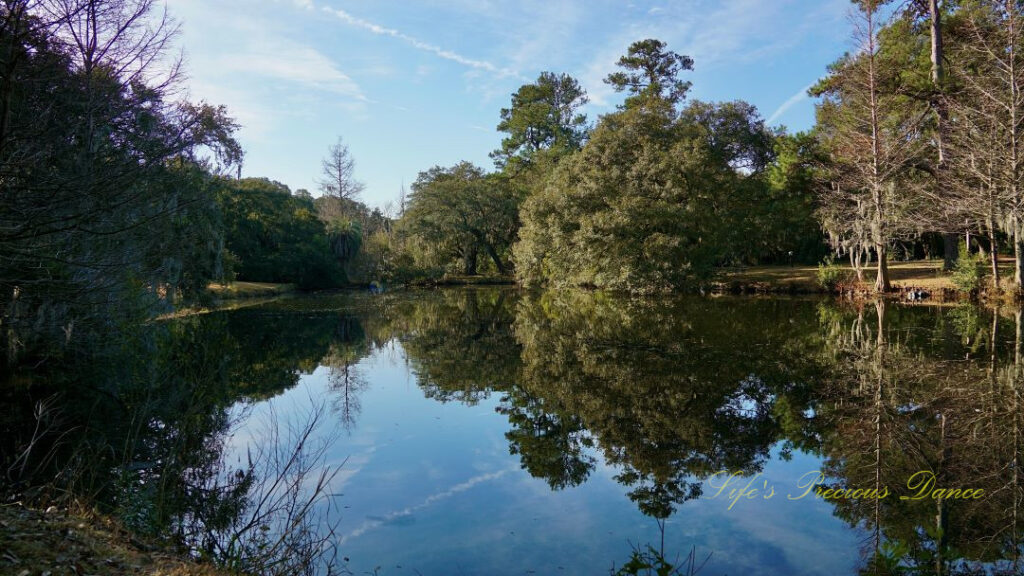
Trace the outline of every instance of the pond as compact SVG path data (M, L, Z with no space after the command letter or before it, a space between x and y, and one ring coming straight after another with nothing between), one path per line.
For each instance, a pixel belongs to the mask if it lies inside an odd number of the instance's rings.
M335 547L339 563L354 574L609 574L637 554L662 557L701 574L1020 573L1021 461L1022 320L1020 311L780 298L674 298L638 300L584 292L533 294L508 288L458 289L301 297L163 323L89 359L90 368L51 378L46 388L8 386L4 449L8 461L33 437L47 456L20 459L24 489L84 488L132 527L185 543L197 554L224 555L230 534L251 519L257 502L299 502L323 478L307 529ZM306 472L294 486L266 485L267 473L284 469ZM270 514L254 523L274 535L283 517Z

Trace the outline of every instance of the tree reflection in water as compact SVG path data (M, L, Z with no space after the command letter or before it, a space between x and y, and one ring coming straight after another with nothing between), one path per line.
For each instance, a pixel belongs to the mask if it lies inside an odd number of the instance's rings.
M1021 544L1017 519L1022 497L1019 476L1021 314L988 313L988 323L977 322L987 316L965 308L953 313L934 312L931 326L890 315L891 305L876 303L870 320L863 309L851 314L823 314L827 357L832 361L829 385L822 388L818 410L826 472L833 482L849 486L889 486L895 493L884 500L837 500L835 514L852 524L865 526L870 534L866 544L864 574L883 574L911 572L933 574L1020 573ZM935 487L983 488L986 496L978 500L914 498L917 492L908 488L908 479L922 471L935 475ZM951 329L967 346L957 355L943 354L942 346L935 346L938 335ZM915 333L930 328L928 340Z
M890 488L889 498L832 500L836 515L865 532L862 572L941 574L1020 571L1021 540L1018 522L1022 493L1019 482L1021 354L1020 312L910 308L879 302L855 306L787 300L679 299L635 301L582 292L527 295L504 305L489 294L486 318L480 319L480 293L456 292L430 303L429 326L409 330L402 340L431 397L472 401L489 392L501 393L500 412L508 417L510 452L519 456L523 468L557 491L584 483L599 459L618 471L615 477L644 514L663 521L701 493L704 481L717 470L730 470L752 475L762 470L774 446L783 457L797 449L824 458L825 487ZM921 470L934 472L937 486L986 489L983 500L901 500L909 477ZM503 320L514 305L513 335Z
M210 548L208 536L237 524L253 491L250 468L242 465L236 482L222 460L232 409L279 395L320 366L327 367L332 421L350 430L359 426L361 398L373 380L359 361L398 342L422 392L435 401L474 404L493 394L509 426L504 437L523 469L558 491L580 486L601 466L609 467L637 508L662 526L701 494L707 478L721 470L758 474L772 458L804 452L822 459L825 487L890 488L889 498L830 500L835 515L863 532L863 574L1017 573L1021 570L1020 473L1024 328L1020 311L910 307L881 303L846 304L790 299L685 298L636 300L586 292L534 294L505 289L456 289L367 296L353 294L289 300L259 307L150 325L49 370L9 375L4 386L0 449L8 492L48 499L57 494L89 498L136 529L169 538L198 550ZM934 473L938 486L985 489L980 500L901 500L908 477L921 470Z
M0 463L5 474L4 495L32 503L82 503L114 516L133 533L160 539L235 568L269 574L314 574L330 547L313 529L322 519L309 503L323 501L315 482L328 480L333 472L318 465L324 449L304 440L323 419L315 406L309 419L295 427L278 426L240 462L225 463L226 447L238 408L265 400L293 386L329 352L338 315L286 315L241 311L204 315L142 326L94 343L88 355L13 374L1 384Z

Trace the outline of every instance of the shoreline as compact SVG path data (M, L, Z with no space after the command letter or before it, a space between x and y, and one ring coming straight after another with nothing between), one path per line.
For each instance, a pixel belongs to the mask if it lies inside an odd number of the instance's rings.
M77 511L51 506L44 511L14 503L0 505L0 547L4 552L0 557L0 573L16 575L43 574L105 574L115 576L125 576L141 574L156 576L222 576L228 573L208 563L201 563L158 542L144 541L118 525L109 518L91 511Z

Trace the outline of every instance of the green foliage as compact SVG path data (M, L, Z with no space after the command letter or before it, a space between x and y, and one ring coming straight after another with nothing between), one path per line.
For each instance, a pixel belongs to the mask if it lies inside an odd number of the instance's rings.
M822 173L828 184L820 187L819 218L833 248L844 253L858 255L870 250L877 261L884 264L889 258L888 247L900 239L921 234L926 214L945 224L950 213L946 205L941 212L934 209L934 195L909 192L935 183L938 167L930 166L931 143L944 137L926 135L929 119L935 115L934 103L940 98L930 85L921 92L922 71L915 68L926 40L923 36L906 37L897 25L884 34L882 2L857 2L854 38L862 49L844 55L828 67L828 75L811 88L810 94L821 98L816 107L817 126L815 131L827 156ZM891 287L886 265L880 265L875 284L876 292L887 292ZM897 49L892 40L899 38L914 45Z
M443 268L469 275L478 274L479 259L486 257L496 273L504 274L509 271L508 253L518 228L518 208L522 192L506 178L498 174L487 175L479 168L465 161L450 168L435 167L421 174L413 185L407 210L401 222L401 233L409 242L408 248L420 270Z
M338 260L342 262L350 261L358 254L363 243L363 228L359 220L338 220L327 223L326 228L331 251Z
M662 552L648 544L646 548L634 547L630 559L619 570L612 572L613 576L693 576L699 572L703 565L698 566L695 561L695 551L691 551L684 564L680 563L674 564L666 559Z
M851 271L835 262L831 256L827 256L818 266L816 277L816 281L820 287L830 292L835 292L850 281L851 277Z
M5 433L0 440L0 467L8 477L2 488L5 499L20 489L19 498L59 504L59 496L115 517L130 533L158 539L217 563L250 568L239 573L303 574L295 570L252 569L253 563L272 559L289 566L313 551L290 545L326 531L300 522L320 515L297 508L286 524L275 512L280 512L281 494L304 495L313 487L294 483L294 491L281 489L289 479L302 480L296 468L274 469L272 456L290 448L284 428L273 439L283 444L253 442L241 461L225 458L226 439L233 426L232 405L269 399L298 384L301 375L329 362L329 356L340 349L357 358L368 354L368 342L358 319L335 312L283 315L242 309L231 314L198 315L165 322L150 322L91 345L89 355L36 367L30 374L31 387L0 386L0 402L19 409L5 414L0 423ZM262 549L258 533L251 547L239 538L254 516L271 528L277 544ZM277 460L277 464L291 466L319 465L310 442L304 451L296 444L296 457ZM15 458L24 459L24 466L11 466ZM270 489L274 497L261 498ZM45 421L45 434L37 432Z
M339 285L345 280L339 259L350 258L358 246L359 231L357 226L336 226L329 234L318 216L311 198L292 195L287 186L265 179L222 180L219 198L226 234L226 246L236 260L233 266L237 279L247 281L293 283L304 289L331 288Z
M627 92L630 96L626 99L625 107L644 106L659 101L674 105L682 101L692 84L678 78L681 72L694 69L692 58L666 50L667 45L662 41L654 39L646 39L632 43L625 56L621 57L617 64L623 70L610 74L604 81L619 92Z
M748 259L763 263L813 263L819 261L826 253L825 239L815 213L818 206L818 174L824 155L814 134L802 132L793 135L776 134L774 138L774 160L766 170L767 192L750 204L756 224L751 226L753 250Z
M0 363L15 362L47 346L74 346L120 325L139 321L199 295L209 281L222 276L220 223L215 203L212 172L236 166L243 153L233 134L237 127L222 107L173 101L151 63L161 61L170 31L158 21L145 27L156 7L152 2L110 2L93 11L47 2L54 11L74 10L74 17L39 16L47 10L41 2L10 2L0 9L0 60L4 69L0 82L3 119L0 123L0 318L3 354ZM75 21L93 34L99 29L109 50L70 41Z
M974 293L982 288L989 273L985 260L980 255L969 252L965 244L961 243L958 259L950 278L951 281L958 291L966 293Z
M580 151L551 166L548 175L531 184L520 214L522 224L514 250L517 278L526 285L578 286L646 293L698 288L712 281L718 267L736 263L817 261L824 252L821 233L813 217L816 206L815 165L820 154L812 137L802 134L791 137L769 131L754 106L742 101L718 103L695 102L677 111L689 87L678 74L693 67L691 59L666 50L665 44L654 39L635 43L619 63L623 70L609 76L607 82L630 95L619 112L603 116Z
M168 292L173 296L180 296L185 300L192 300L204 295L210 281L224 281L233 275L232 263L225 260L225 242L222 215L217 201L218 179L200 166L180 159L169 165L167 186L190 191L192 200L179 208L172 218L162 219L153 222L147 229L152 235L148 248L151 260L150 265L163 270Z
M771 159L771 140L754 108L744 103L712 104L695 103L678 115L633 108L603 117L583 151L562 162L541 190L533 193L523 205L520 241L514 249L518 276L526 285L587 286L644 293L693 288L709 282L718 266L739 254L735 249L747 245L752 224L742 216L744 210L766 193L761 171Z
M844 499L827 503L850 527L877 526L882 540L864 559L870 565L904 566L910 574L932 569L939 554L949 565L995 563L1016 557L1018 541L991 545L1016 497L1001 472L1019 457L1012 443L1001 441L1020 426L1014 403L1016 377L1012 319L971 308L971 326L995 332L964 335L970 342L950 338L949 312L933 308L773 299L624 298L608 294L565 290L536 295L506 289L407 291L373 298L344 293L140 326L146 337L110 343L73 363L52 363L33 375L32 399L46 400L56 387L66 390L45 414L56 414L40 435L31 400L11 392L1 416L0 465L9 472L59 472L63 483L79 465L105 510L122 513L132 526L162 535L168 529L201 551L210 529L221 533L253 499L248 475L238 478L217 464L234 402L273 397L321 365L329 371L336 416L357 411L359 383L345 371L387 342L399 341L424 395L437 401L473 403L489 397L509 423L505 439L524 470L557 490L581 484L604 463L640 510L657 518L686 518L695 489L718 470L760 472L774 459L781 440L821 460L831 486L905 485L909 474L926 466L934 447L948 448L947 485L984 487L993 495L977 502L945 501L944 524L937 527L935 501ZM702 566L689 554L669 554L640 544L618 574L693 573ZM982 428L975 410L978 391L991 395L995 407ZM219 478L232 483L215 492L206 481ZM224 558L224 549L207 548L211 557ZM942 418L921 402L942 408ZM19 446L39 442L29 454Z
M395 222L379 209L371 209L361 202L352 199L323 195L313 200L317 214L326 227L331 251L344 272L344 276L349 284L366 285L376 281L395 282L403 283L407 278L402 274L402 265L412 257L404 250L405 246L395 234Z
M496 128L507 135L502 141L501 148L491 153L498 167L513 174L533 166L541 155L557 159L578 150L582 146L587 134L587 117L578 111L588 100L585 92L576 79L566 74L542 72L535 83L522 85L512 96L511 108L501 109L501 121Z
M649 575L666 576L679 573L677 569L665 559L663 555L652 546L648 545L645 551L637 549L633 551L630 560L623 565L620 569L614 572L614 576L626 576Z
M950 310L947 316L948 322L954 333L960 337L961 343L974 354L988 341L990 325L984 317L981 310L973 304L967 302L963 302Z
M820 154L812 137L802 134L791 137L769 131L755 108L746 102L698 103L676 109L691 85L678 76L693 67L691 58L668 51L664 42L650 39L634 43L606 82L629 95L618 112L604 116L588 135L584 117L575 112L587 97L573 78L546 72L513 94L511 107L502 110L498 129L509 134L492 156L503 173L489 176L466 162L450 168L436 167L420 175L389 252L391 274L436 276L446 272L477 273L481 256L500 274L515 266L517 278L526 285L587 286L642 293L698 288L709 283L720 266L737 263L817 261L824 251L821 232L815 221L814 165Z
M597 446L608 464L617 468L615 479L628 489L627 495L643 514L664 519L703 493L701 479L721 469L748 470L771 448L758 434L779 430L769 404L794 382L805 382L814 362L803 342L781 347L771 334L783 325L805 324L810 318L776 302L762 309L763 302L748 300L710 308L701 299L632 299L600 292L560 290L525 296L517 307L515 337L521 347L518 389L509 392L508 412L514 428L509 435L528 470L556 487L581 482L593 467L584 439ZM757 407L741 407L732 403L738 397L753 399ZM712 342L745 342L746 346L720 348ZM760 310L762 322L748 321L754 310ZM561 460L549 456L558 446L563 452ZM769 367L761 364L767 353L773 358Z

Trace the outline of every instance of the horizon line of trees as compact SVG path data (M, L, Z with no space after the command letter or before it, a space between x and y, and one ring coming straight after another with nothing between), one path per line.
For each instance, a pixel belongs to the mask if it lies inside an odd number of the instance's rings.
M453 274L513 274L518 282L530 286L582 286L642 293L695 288L707 283L720 267L735 264L817 262L827 253L824 234L815 220L816 199L814 171L819 148L812 136L768 128L754 106L742 101L683 104L691 84L679 76L693 67L692 58L674 53L657 39L636 41L605 81L626 96L623 104L591 125L581 109L589 99L576 78L547 71L512 94L511 106L501 110L498 130L505 134L500 148L491 153L497 171L489 173L467 162L420 172L395 226L405 279Z
M616 109L592 121L581 111L589 97L570 75L545 71L514 93L496 128L504 135L491 172L467 162L424 170L393 206L373 210L360 201L353 156L341 138L328 151L319 181L320 197L261 178L231 179L243 159L234 121L223 107L179 101L179 69L169 52L178 25L151 0L3 0L0 4L0 329L9 363L41 342L58 342L127 325L204 296L209 283L237 280L293 283L305 290L377 283L407 284L452 275L501 274L527 286L596 288L642 294L705 288L725 266L817 262L830 253L848 258L860 281L869 262L876 262L875 290L891 290L887 264L892 257L929 257L942 251L950 268L960 238L967 237L969 265L984 254L995 289L999 288L998 254L1007 249L1015 254L1014 285L1019 288L1024 274L1024 205L1022 153L1024 7L1008 0L913 0L899 4L878 0L855 0L857 50L839 58L810 93L819 98L816 127L797 135L769 126L747 101L707 102L688 99L693 60L654 38L634 42L604 81L625 97Z
M766 126L755 107L743 101L712 103L685 100L691 84L681 77L695 65L691 58L669 51L665 43L652 38L633 43L605 82L626 97L620 107L591 124L580 111L588 96L573 77L546 71L512 95L511 107L502 110L498 130L507 135L492 156L497 170L490 175L468 163L422 172L396 225L407 260L419 271L477 273L477 254L499 254L484 272L513 273L520 284L552 287L579 286L643 293L702 288L725 266L763 263L816 263L828 254L848 258L859 282L872 261L876 269L874 291L891 291L888 260L943 256L944 269L985 267L992 291L1019 290L1024 281L1024 167L1022 163L1024 108L1024 5L1010 0L852 0L855 50L840 57L808 93L817 98L815 127L797 135ZM1000 284L999 253L1009 250L1014 258L1012 285ZM478 222L501 225L484 231Z
M856 1L854 37L858 50L841 57L810 93L820 97L815 132L828 161L821 169L823 183L818 214L834 249L849 256L860 277L863 257L872 252L879 265L874 290L882 292L892 289L886 265L892 245L931 234L944 234L947 269L955 258L957 237L975 238L979 254L986 255L994 291L1001 291L997 254L1006 246L1014 255L1013 289L1019 291L1024 278L1024 223L1020 162L1023 62L1020 55L1024 6L1010 0L916 0L900 3L883 0Z
M321 198L263 178L236 179L245 153L235 137L238 126L224 107L181 100L180 58L172 53L179 27L156 0L0 0L0 345L0 368L7 370L74 353L179 306L207 300L210 283L243 280L295 283L301 289L333 288L365 281L379 271L377 252L391 228L391 218L356 201L361 185L352 178L353 161L340 140L324 162Z

